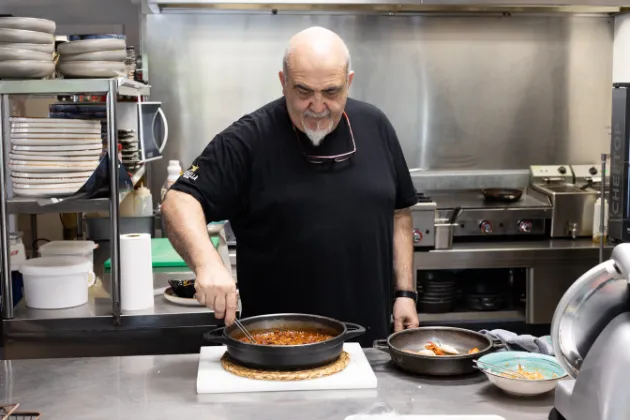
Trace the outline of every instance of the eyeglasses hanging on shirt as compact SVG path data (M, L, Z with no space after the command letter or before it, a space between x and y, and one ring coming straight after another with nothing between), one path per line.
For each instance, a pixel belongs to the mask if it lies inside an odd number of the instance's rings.
M306 153L303 146L299 136L297 128L293 124L293 129L296 135L297 140L307 161L311 163L318 164L333 162L338 163L346 161L355 154L356 150L356 145L353 133L349 119L346 113L343 111L343 116L347 123L352 144L352 150L348 152L340 154L328 156L313 155Z

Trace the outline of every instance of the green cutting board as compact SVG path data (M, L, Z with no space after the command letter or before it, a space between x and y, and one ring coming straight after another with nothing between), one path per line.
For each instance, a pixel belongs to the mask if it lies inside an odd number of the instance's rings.
M179 255L172 246L170 242L167 238L152 238L151 242L153 267L185 267L187 266L183 259ZM215 248L217 248L219 244L219 238L216 236L210 236L212 242ZM108 259L104 265L106 270L111 270L111 259Z

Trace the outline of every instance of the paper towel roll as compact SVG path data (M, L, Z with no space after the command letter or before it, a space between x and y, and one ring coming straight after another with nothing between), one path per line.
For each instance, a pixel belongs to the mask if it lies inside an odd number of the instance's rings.
M137 310L150 308L154 306L153 278L152 268L151 237L149 234L126 234L120 236L121 284L121 308L123 311L128 310Z

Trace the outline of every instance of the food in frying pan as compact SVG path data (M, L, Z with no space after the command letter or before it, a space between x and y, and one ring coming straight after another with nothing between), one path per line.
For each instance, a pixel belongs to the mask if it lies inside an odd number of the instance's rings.
M551 378L545 377L541 372L537 371L527 371L523 368L521 364L518 364L518 368L516 371L516 373L523 376L516 375L509 372L504 372L498 373L498 375L506 378L513 379L523 379L524 376L528 380L540 380L553 379L557 378L557 374L553 373Z
M288 345L298 345L311 344L328 340L334 338L334 335L324 332L318 331L283 329L283 330L276 329L271 331L262 331L251 333L257 344L266 345L273 345L277 346ZM246 343L251 343L246 337L242 337L237 340Z
M422 349L417 351L408 349L402 350L408 353L425 356L439 356L458 355L461 353L452 346L444 344L437 344L430 341L425 344L424 349ZM478 348L473 348L468 351L468 354L474 354L479 352Z

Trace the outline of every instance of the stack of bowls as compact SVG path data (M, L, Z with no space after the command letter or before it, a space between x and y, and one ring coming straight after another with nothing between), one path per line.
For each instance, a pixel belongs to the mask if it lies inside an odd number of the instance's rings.
M55 22L48 20L24 17L0 17L0 79L21 79L50 77L54 72L55 66L53 60L54 43L55 41L54 34L56 27Z
M419 297L418 304L419 311L423 313L442 313L452 311L457 295L457 283L455 278L451 276L447 276L443 274L437 274L434 272L427 272L423 280L420 281L422 288L422 293Z
M127 56L126 44L125 40L117 36L80 36L79 40L76 36L71 36L70 39L76 39L59 45L57 49L60 56L59 63L59 71L65 78L99 78L126 77L127 73L127 67L125 63Z

